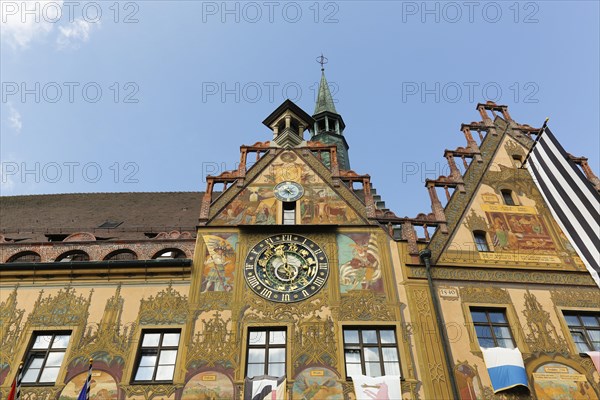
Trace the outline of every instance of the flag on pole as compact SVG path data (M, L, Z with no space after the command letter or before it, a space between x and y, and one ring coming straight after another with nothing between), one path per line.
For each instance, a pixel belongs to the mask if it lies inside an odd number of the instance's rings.
M89 398L91 385L92 369L93 361L92 357L89 361L89 363L88 374L86 380L78 397L77 400L89 400Z
M545 123L525 161L527 167L557 222L567 237L596 283L600 288L600 195L574 163L570 159L567 153L554 136Z
M20 363L17 373L12 383L10 391L8 395L7 400L20 400L20 390L22 375L22 371L23 363Z

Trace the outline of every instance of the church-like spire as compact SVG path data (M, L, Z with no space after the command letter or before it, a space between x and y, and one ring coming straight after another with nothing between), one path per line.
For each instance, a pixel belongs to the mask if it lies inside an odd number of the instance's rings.
M323 64L327 63L327 59L322 55L316 59L321 66L321 79L315 109L313 116L315 122L310 130L312 136L310 140L327 144L335 144L337 147L338 164L342 170L349 170L350 166L348 154L348 145L343 135L345 124L341 116L337 111L330 91L328 83L325 77ZM330 160L323 160L327 165Z
M325 111L337 114L335 106L324 71L324 68L321 68L322 73L320 82L318 95L315 107L314 114L315 115Z

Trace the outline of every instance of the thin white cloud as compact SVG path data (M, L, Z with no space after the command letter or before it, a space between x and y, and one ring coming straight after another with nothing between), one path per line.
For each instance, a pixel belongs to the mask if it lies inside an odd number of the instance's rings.
M29 47L31 42L47 35L52 31L53 27L61 18L63 0L38 0L30 2L23 2L0 0L1 19L0 20L0 32L1 40L7 42L13 49L23 49Z
M22 118L20 112L9 103L8 105L9 109L9 113L8 118L9 126L13 129L16 134L20 134L22 129L23 124L22 123Z
M99 22L94 23L90 23L80 18L78 18L67 25L58 27L59 33L56 41L58 49L78 48L83 43L87 42L90 36L90 32L94 25L99 25Z
M14 161L15 159L14 154L9 153L4 157L0 166L0 195L5 195L13 192L16 184L15 181L15 176L19 175L15 173L18 169L18 164Z

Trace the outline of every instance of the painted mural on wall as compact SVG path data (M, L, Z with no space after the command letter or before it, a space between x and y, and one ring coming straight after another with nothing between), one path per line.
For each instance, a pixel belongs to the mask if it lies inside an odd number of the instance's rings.
M222 234L202 235L206 248L204 260L203 276L201 286L201 292L220 292L233 290L234 276L236 262L235 253L238 237L236 233L226 233Z
M338 382L338 376L333 372L324 368L307 368L297 375L292 388L292 399L297 400L341 400L344 398L342 385Z
M346 293L352 290L372 290L376 292L383 292L383 286L380 257L376 237L376 235L368 233L348 233L337 235L340 289L341 293Z
M485 214L490 238L493 242L494 252L479 254L484 259L503 261L526 261L559 263L560 259L555 256L557 249L543 216L538 213L536 208L531 206L510 206L499 204L499 196L490 192L482 194L483 203L481 207Z
M549 363L541 366L533 373L534 389L538 400L598 400L598 397L592 386L587 380L585 375L579 373L572 368L563 364L557 363Z
M338 196L330 187L323 184L324 185L313 185L306 188L305 196L300 201L300 210L301 220L303 224L342 224L355 223L359 222L358 216L353 210L348 207L347 203Z
M111 375L103 371L93 371L92 376L90 394L90 400L118 400L118 391L116 382ZM78 397L87 377L87 371L76 376L70 380L63 390L58 400L76 400Z
M349 224L362 222L358 216L339 195L332 190L316 173L293 152L285 152L277 158L250 184L239 193L214 219L214 223L229 225L245 224L262 225L271 225L277 223L278 201L274 198L273 189L276 184L285 181L293 181L301 184L305 188L305 193L298 203L300 218L303 224Z
M221 213L216 217L214 221L220 223L229 225L248 224L271 225L276 223L277 207L277 202L273 195L273 185L265 185L257 184L248 187L241 191L235 199L229 203Z
M482 387L478 372L466 362L456 366L455 373L456 380L461 400L476 400L482 398Z
M234 389L232 381L225 375L221 373L209 371L200 373L192 377L185 386L182 393L181 400L205 400L228 399L234 399Z

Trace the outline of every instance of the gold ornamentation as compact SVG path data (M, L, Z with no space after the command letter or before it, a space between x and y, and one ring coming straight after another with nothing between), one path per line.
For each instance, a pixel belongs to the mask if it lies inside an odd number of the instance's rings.
M370 320L377 321L386 320L384 321L394 320L394 314L391 305L387 301L385 295L379 295L371 290L353 290L341 296L341 302L339 310L339 320Z
M187 360L187 366L188 370L201 367L212 367L219 366L225 369L232 369L238 367L238 361L239 347L236 338L235 332L228 328L232 323L231 319L223 320L219 311L216 311L212 319L207 319L202 321L202 330L196 333L189 350Z
M476 214L475 210L471 209L470 215L465 219L464 224L471 232L476 230L481 231L488 231L489 227L485 218Z
M460 287L460 297L463 302L476 303L510 304L511 301L509 293L503 289L491 287Z
M429 362L428 365L429 369L428 373L430 374L431 378L431 380L439 384L441 382L445 382L445 374L442 368L442 364L437 362L433 363Z
M94 289L91 289L87 299L82 295L76 296L75 289L69 285L62 289L54 296L50 295L46 298L42 298L44 290L40 291L39 296L34 305L32 313L28 315L27 325L36 326L62 326L83 325L86 323L89 313L88 311Z
M542 308L536 297L527 290L524 296L525 300L525 308L522 312L526 318L527 322L527 326L530 332L525 339L529 346L531 352L545 352L550 353L557 352L568 353L568 347L565 339L558 335L556 329L550 320L550 314Z
M151 400L157 398L163 399L171 396L178 390L183 388L183 384L166 384L162 385L128 385L120 386L120 388L124 390L127 398L134 396L143 396L145 400Z
M45 400L56 399L58 394L62 391L64 385L58 385L60 386L46 387L21 387L21 400Z
M266 322L270 321L293 322L297 322L317 313L329 304L327 290L322 290L316 295L307 300L298 303L290 304L276 303L266 300L251 292L248 293L247 300L247 305L244 310L244 320L251 322Z
M89 324L85 333L76 349L72 352L70 360L83 359L84 361L88 359L90 355L98 354L104 357L108 356L107 364L110 364L111 359L118 356L122 362L126 359L129 347L133 340L134 326L130 325L123 327L121 321L121 315L123 310L124 300L121 294L121 286L119 283L114 296L107 300L104 312L101 320L99 324Z
M232 296L232 292L226 292L224 291L220 292L213 291L209 292L205 292L201 293L200 298L200 310L204 311L215 310L223 310L229 307L229 304L231 304Z
M336 334L336 327L330 316L323 320L319 315L298 323L294 333L295 337L294 345L293 364L297 371L308 365L320 364L335 368L337 363L336 346L335 340Z
M169 283L168 287L164 290L160 292L155 296L150 296L147 300L143 299L140 302L140 311L138 320L140 324L184 324L187 320L189 312L188 303L188 297L181 294L172 288L172 283Z
M18 286L16 286L5 302L0 303L0 371L8 368L11 361L17 348L18 339L21 332L21 324L25 310L18 309L16 299Z
M550 292L553 303L557 306L562 307L594 308L597 308L600 304L600 291L593 289L570 288L567 290L551 290Z
M444 279L474 281L507 282L534 283L541 284L569 285L594 286L595 284L589 273L568 274L557 272L551 272L539 270L535 271L493 270L482 268L443 267L445 268L433 268L431 272L433 279ZM410 278L426 278L425 269L421 267L407 266Z

